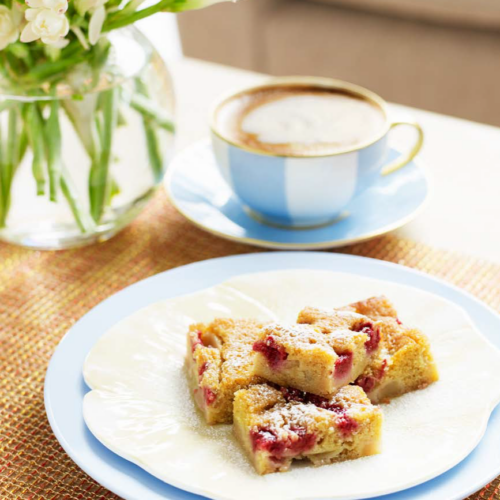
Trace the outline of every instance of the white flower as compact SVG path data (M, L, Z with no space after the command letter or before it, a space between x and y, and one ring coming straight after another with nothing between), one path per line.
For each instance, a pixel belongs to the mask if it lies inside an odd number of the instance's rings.
M53 11L59 14L63 14L67 11L68 5L68 0L26 0L26 3L30 9L48 9Z
M50 44L50 47L56 49L62 49L66 47L70 42L68 39L62 38L57 41L53 43Z
M99 39L106 16L106 10L104 6L107 0L75 0L75 7L78 13L83 16L89 11L91 15L89 22L88 40L91 45L95 45Z
M11 43L17 41L19 34L19 25L22 17L20 11L14 6L11 10L4 5L0 5L0 50L2 50Z
M62 38L66 36L69 30L69 23L65 15L48 8L39 7L28 9L25 14L26 19L28 22L21 34L21 41L28 43L40 39L46 44L58 44ZM53 2L54 4L62 2ZM41 0L45 2L48 0ZM33 2L35 0L29 0Z
M88 34L89 42L92 46L96 44L100 36L104 22L106 18L106 10L104 5L100 5L92 14L89 23L89 30Z

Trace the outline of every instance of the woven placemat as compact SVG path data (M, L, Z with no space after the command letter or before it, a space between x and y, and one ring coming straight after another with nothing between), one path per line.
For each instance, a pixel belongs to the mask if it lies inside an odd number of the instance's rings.
M189 263L216 257L260 251L251 247L226 241L202 232L183 219L166 201L164 193L160 192L143 213L130 227L108 242L80 249L58 252L37 252L0 243L0 500L23 499L35 500L100 499L119 498L95 482L78 468L64 452L51 432L44 410L43 397L44 375L51 355L62 336L83 314L113 293L150 275ZM406 265L440 277L465 289L500 311L500 266L475 259L435 249L391 236L386 236L341 250L346 253L367 256ZM500 499L500 477L470 499Z

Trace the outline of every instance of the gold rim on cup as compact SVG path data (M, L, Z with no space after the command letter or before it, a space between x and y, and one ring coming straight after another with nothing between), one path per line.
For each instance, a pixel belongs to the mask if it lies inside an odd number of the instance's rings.
M232 146L254 154L271 157L292 158L311 158L332 157L361 150L374 144L381 139L393 128L404 125L414 127L418 135L416 142L409 152L400 156L382 169L382 175L388 175L398 170L416 157L422 147L424 139L424 132L418 123L414 121L400 121L390 122L386 101L377 94L363 87L341 80L319 77L295 76L288 77L277 77L269 79L266 83L241 88L237 91L228 93L218 99L212 108L209 122L211 132L223 141ZM385 120L385 126L376 137L354 147L326 154L280 154L264 151L237 143L226 137L217 129L216 118L220 108L230 100L253 91L263 90L281 85L300 86L308 85L323 88L343 91L368 101L375 105L383 112Z

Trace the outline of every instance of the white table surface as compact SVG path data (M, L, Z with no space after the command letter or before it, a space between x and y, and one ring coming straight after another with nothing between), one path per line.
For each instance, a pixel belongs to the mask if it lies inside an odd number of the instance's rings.
M432 189L430 198L425 208L414 221L394 233L399 236L428 244L438 248L457 251L500 263L500 128L397 105L391 105L391 111L397 116L412 115L422 126L425 133L425 144L419 157L431 179ZM208 135L208 117L211 106L218 96L235 88L261 82L266 76L259 74L190 59L177 59L170 62L170 69L173 76L177 95L179 130L177 148L181 149L195 141ZM402 132L395 137L398 146L402 146L411 140L411 132Z

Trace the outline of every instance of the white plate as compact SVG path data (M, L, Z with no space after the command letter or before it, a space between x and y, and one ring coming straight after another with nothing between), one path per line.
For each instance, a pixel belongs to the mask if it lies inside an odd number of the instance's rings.
M93 390L84 398L84 419L94 435L107 447L165 481L185 490L219 500L274 500L351 499L366 498L399 491L432 479L457 464L475 447L483 434L492 410L500 400L500 354L476 329L468 317L459 307L437 296L412 288L349 274L308 270L290 270L245 275L200 292L150 305L118 323L100 339L90 353L84 366L84 379ZM289 473L261 477L256 474L233 437L231 425L208 427L197 413L189 393L182 368L185 355L187 329L191 323L210 321L217 317L254 318L263 321L293 322L304 306L335 307L383 293L393 300L404 323L419 326L429 336L441 377L439 381L425 390L406 395L384 406L384 446L381 455L315 468L308 466L294 467Z
M460 290L428 276L401 266L366 258L324 253L280 252L248 255L211 260L171 270L138 283L109 298L77 322L59 345L51 361L45 382L45 403L48 417L55 434L63 447L78 465L100 483L126 500L193 500L198 498L187 492L176 488L155 478L139 467L111 452L94 438L83 422L83 397L89 391L81 376L85 357L102 334L129 314L158 301L197 291L243 273L298 268L329 269L407 285L445 297L466 311L483 334L500 348L500 317L482 303ZM496 407L492 414L484 438L466 459L449 471L432 480L407 490L385 496L383 500L461 500L482 487L500 474L500 408Z

